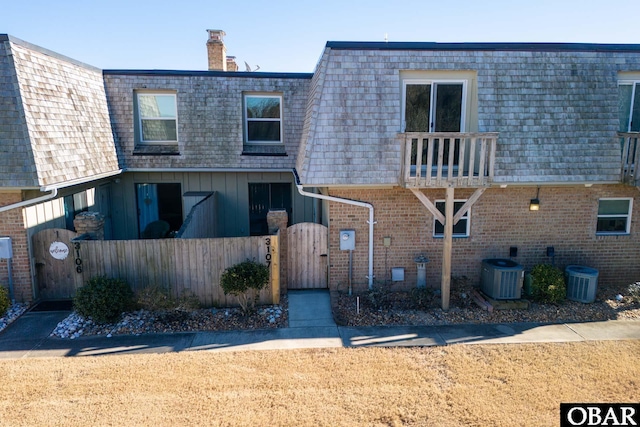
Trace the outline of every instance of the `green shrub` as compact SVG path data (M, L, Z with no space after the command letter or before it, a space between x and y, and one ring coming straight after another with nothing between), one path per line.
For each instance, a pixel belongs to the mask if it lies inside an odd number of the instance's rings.
M558 304L566 298L566 284L564 274L559 268L546 264L539 264L534 267L531 272L532 281L531 286L533 299L540 302Z
M252 311L256 304L259 297L258 293L261 289L265 288L269 280L269 270L267 266L259 263L254 260L247 260L226 269L221 276L220 283L225 295L232 295L237 297L242 310L246 314Z
M8 310L11 305L11 302L8 293L7 289L1 286L0 287L0 317L4 316L5 314Z
M630 298L632 302L640 303L640 282L636 282L628 286L628 293Z
M98 276L89 280L85 286L79 288L74 299L74 308L78 313L84 317L89 317L98 323L111 323L117 321L123 312L130 310L134 307L134 295L130 287L124 280L109 278L102 276Z

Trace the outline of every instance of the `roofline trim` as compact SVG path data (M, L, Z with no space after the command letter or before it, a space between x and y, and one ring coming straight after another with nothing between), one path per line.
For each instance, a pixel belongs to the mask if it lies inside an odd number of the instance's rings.
M103 70L103 75L108 76L161 76L207 77L229 77L252 78L269 78L292 79L311 79L314 73L296 73L274 72L236 72L214 71L165 70L160 70L156 69L148 70L142 70L126 69L122 70L112 69Z
M4 42L8 41L15 44L20 46L37 52L72 64L98 73L102 71L100 68L87 64L69 57L45 48L39 46L15 37L7 34L0 34L0 42Z
M594 52L640 52L640 44L608 44L586 43L540 43L486 42L477 42L473 43L461 42L444 43L438 42L358 42L328 41L325 47L338 50L420 50L443 51L528 51L551 52L563 51Z

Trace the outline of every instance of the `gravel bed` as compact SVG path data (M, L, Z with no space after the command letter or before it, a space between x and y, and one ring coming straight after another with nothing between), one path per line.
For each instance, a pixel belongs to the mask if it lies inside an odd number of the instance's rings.
M528 309L493 310L491 313L479 307L471 297L472 286L467 283L458 283L453 285L450 297L450 309L445 312L440 307L440 297L433 291L424 293L410 292L376 292L350 296L344 293L334 294L332 300L334 316L338 325L349 326L420 325L436 325L527 322L556 323L598 321L617 319L634 320L640 321L640 305L624 295L624 289L608 288L599 289L595 302L588 304L566 300L560 305L531 303Z
M265 306L260 306L254 314L244 316L239 308L216 308L187 311L183 310L174 310L159 312L142 310L125 313L117 324L97 324L90 319L86 319L74 312L58 324L50 336L71 339L91 335L101 335L109 337L116 335L138 335L150 333L164 333L202 331L265 329L286 327L288 323L286 295L279 305Z
M27 310L29 304L19 303L14 303L8 310L3 317L0 317L0 332L4 329L10 324Z

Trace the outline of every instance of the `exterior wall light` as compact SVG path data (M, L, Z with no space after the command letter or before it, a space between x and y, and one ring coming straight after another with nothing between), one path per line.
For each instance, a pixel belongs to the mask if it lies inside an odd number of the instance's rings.
M529 210L532 211L538 211L540 207L540 203L539 196L540 187L538 187L536 197L530 200Z

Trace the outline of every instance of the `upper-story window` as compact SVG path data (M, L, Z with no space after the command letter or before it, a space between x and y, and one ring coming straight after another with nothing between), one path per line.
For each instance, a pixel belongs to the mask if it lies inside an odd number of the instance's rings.
M640 132L640 81L626 80L619 81L619 103L620 131L623 132Z
M408 79L403 81L403 132L464 132L466 108L466 81L450 80L428 80Z
M282 108L282 95L250 94L244 95L245 123L245 143L250 144L273 143L283 143Z
M177 98L175 93L157 93L141 92L136 94L138 123L138 134L139 142L143 144L152 144L175 143L178 141L177 130Z

